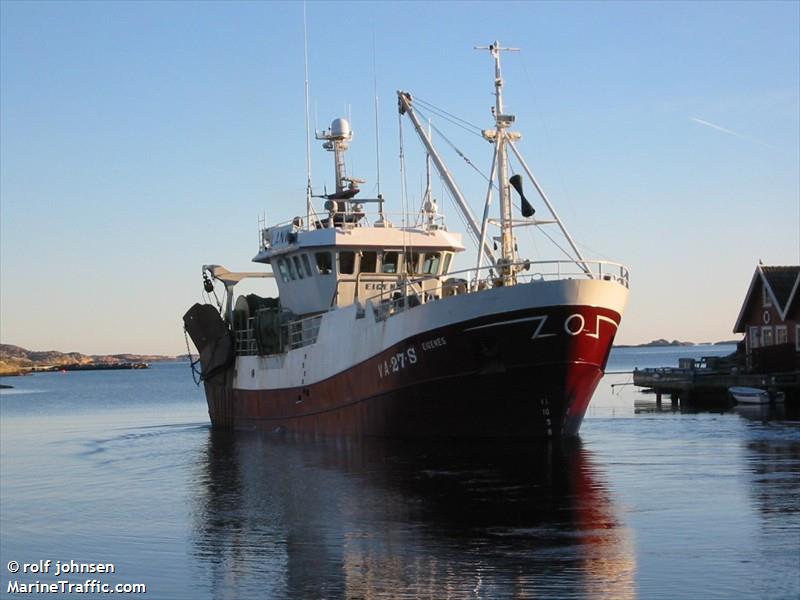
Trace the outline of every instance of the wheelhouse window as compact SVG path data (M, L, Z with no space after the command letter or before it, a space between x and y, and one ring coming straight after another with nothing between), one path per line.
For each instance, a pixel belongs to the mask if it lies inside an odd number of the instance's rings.
M303 279L305 276L299 257L295 255L295 256L292 257L295 268L300 279Z
M448 252L444 255L443 274L447 274L449 271L452 258L452 253Z
M370 251L368 252L362 252L360 260L360 273L377 273L377 252Z
M297 270L290 257L287 257L286 261L291 279L293 280L297 280L298 278Z
M382 268L382 273L388 273L393 274L398 272L399 252L393 251L383 253Z
M308 256L307 254L302 254L301 257L305 272L308 277L312 277L313 273Z
M353 274L355 267L355 251L340 251L339 254L339 274Z
M277 262L278 269L282 282L286 282L290 281L289 272L285 260L281 257Z
M333 265L331 252L316 252L315 256L317 268L320 274L323 275L331 274L333 270Z
M419 263L420 253L416 252L405 252L405 260L406 270L408 274L415 274L419 273Z
M423 274L428 275L435 275L439 273L440 259L440 253L426 253L425 258L423 264Z

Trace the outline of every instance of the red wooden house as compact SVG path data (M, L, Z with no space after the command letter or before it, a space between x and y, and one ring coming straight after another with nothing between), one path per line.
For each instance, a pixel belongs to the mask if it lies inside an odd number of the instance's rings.
M733 331L745 334L745 344L748 368L759 372L771 372L792 371L800 368L800 266L767 266L759 265L756 269Z

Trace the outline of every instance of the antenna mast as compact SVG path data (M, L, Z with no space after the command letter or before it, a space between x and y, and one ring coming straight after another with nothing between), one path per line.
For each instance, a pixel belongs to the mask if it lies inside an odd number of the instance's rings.
M307 167L307 179L306 198L307 210L306 229L311 231L311 215L314 211L312 203L312 186L311 163L311 151L310 128L309 105L308 46L307 21L306 14L306 3L303 2L304 45L304 58L305 80L304 86L305 102L306 149Z
M503 285L513 285L515 281L514 269L512 265L516 260L514 247L512 202L508 177L508 156L506 146L507 141L512 140L516 137L506 130L515 122L515 115L505 113L502 93L503 85L500 63L500 51L509 51L518 52L519 48L501 47L498 40L488 46L475 46L476 49L489 51L495 62L495 105L492 111L495 122L495 130L484 131L484 137L496 144L497 176L501 214L501 236L502 256L497 262L497 266L503 281Z
M377 89L376 58L375 60L375 34L373 28L373 80L374 102L375 124L376 161L377 196L379 203L380 222L384 224L385 218L383 198L381 190L381 167L380 148L379 125L379 101Z

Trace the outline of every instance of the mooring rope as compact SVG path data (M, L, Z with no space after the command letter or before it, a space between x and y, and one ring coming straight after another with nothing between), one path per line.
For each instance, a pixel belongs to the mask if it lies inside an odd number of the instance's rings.
M192 354L190 347L188 332L184 326L184 333L186 344L187 349L187 353L189 357L190 362L190 366L192 373L192 377L196 385L199 386L202 380L202 373L200 369L197 369L197 365L200 363L200 359L199 354L197 360L194 360Z

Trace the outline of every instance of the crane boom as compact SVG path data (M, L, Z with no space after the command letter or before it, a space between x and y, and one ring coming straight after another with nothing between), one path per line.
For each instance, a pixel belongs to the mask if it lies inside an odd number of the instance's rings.
M458 205L468 225L470 232L479 246L483 245L483 252L489 260L491 264L495 265L495 258L491 248L481 234L481 229L458 186L443 161L434 147L427 133L422 126L412 106L412 98L408 92L398 91L398 99L400 114L407 114L440 175L443 179L448 189Z

